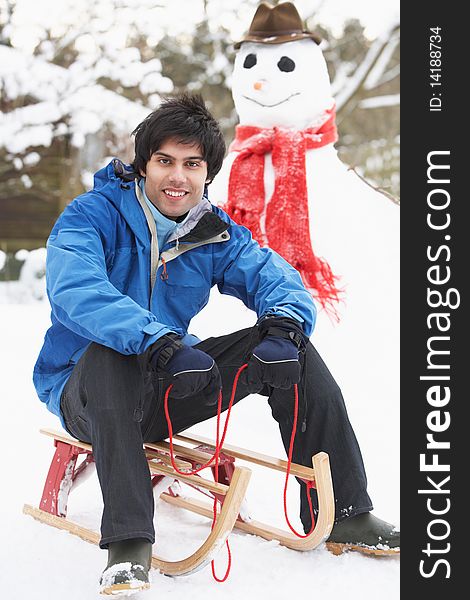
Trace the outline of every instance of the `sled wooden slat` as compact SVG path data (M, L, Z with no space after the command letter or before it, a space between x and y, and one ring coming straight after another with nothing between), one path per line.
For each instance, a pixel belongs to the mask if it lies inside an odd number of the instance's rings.
M66 443L71 444L88 451L92 452L92 448L91 444L73 438L67 434L46 428L40 429L40 433ZM147 455L150 458L157 458L166 464L171 466L171 460L169 455L167 446L161 446L158 444L151 444L151 450L147 451ZM190 462L175 458L175 463L178 469L183 470L191 470L192 466ZM147 449L147 444L143 446Z
M53 438L56 440L75 445L76 446L85 450L92 451L92 448L91 444L78 440L65 433L59 432L58 431L46 428L40 429L40 433Z
M287 461L249 450L225 443L221 451L225 454L256 464L276 470L285 472L287 468ZM292 463L290 473L293 475L309 481L315 481L315 472L312 468ZM184 433L175 435L174 438L188 443L193 443L208 445L213 447L213 441L206 437L191 433L191 434Z
M188 447L180 445L173 443L173 449L175 455L182 455L189 459L196 461L202 464L206 463L211 457L212 453L196 448ZM158 449L161 451L169 453L170 451L170 444L165 441L155 443L146 443L145 447L151 450L154 449Z
M152 451L145 448L145 452L148 459L155 460L169 466L172 466L171 458L168 454L161 452ZM175 457L174 460L177 468L182 471L191 471L192 467L191 463L180 459Z
M245 495L251 474L250 470L243 467L236 467L225 500L217 517L216 523L205 541L193 554L181 560L169 561L157 556L152 556L152 566L167 575L175 576L180 575L188 575L199 570L208 564L214 557L217 552L224 544L233 527L239 513L240 507ZM85 528L62 517L59 517L25 504L23 508L23 512L44 523L69 532L91 543L98 544L101 536L92 530Z
M218 494L226 495L230 487L221 483L217 483L198 476L186 475L177 474L172 467L169 467L165 465L161 465L150 462L149 467L151 473L167 475L189 484L209 490Z

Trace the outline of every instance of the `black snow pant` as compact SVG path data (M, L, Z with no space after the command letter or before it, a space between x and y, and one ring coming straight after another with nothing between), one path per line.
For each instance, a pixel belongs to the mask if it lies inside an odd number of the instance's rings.
M123 355L107 347L92 342L75 366L62 394L61 409L67 431L76 438L92 444L104 505L102 519L100 548L108 548L108 543L133 538L144 538L154 543L154 500L148 464L143 449L143 442L156 442L168 438L168 432L163 407L164 394L171 381L171 376L151 370L145 355ZM301 356L302 376L299 386L299 411L293 461L310 467L312 455L322 450L329 454L336 502L336 520L373 510L366 489L367 481L359 446L348 418L341 391L314 347L309 343L305 354ZM248 359L252 350L259 341L258 329L253 327L219 337L208 338L195 346L214 357L221 374L223 385L223 410L227 409L236 372ZM174 433L180 432L217 414L217 406L200 395L177 400L170 399L170 414ZM284 446L288 450L293 423L294 405L294 390L275 389L267 386L260 393L267 396L274 419L278 422ZM305 531L309 531L311 523L305 484L299 480L301 503L300 516ZM250 395L240 378L234 403ZM315 512L317 508L316 491L310 490Z

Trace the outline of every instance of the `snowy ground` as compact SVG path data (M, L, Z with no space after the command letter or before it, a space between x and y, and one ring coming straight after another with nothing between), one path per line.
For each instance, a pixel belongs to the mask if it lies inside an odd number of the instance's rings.
M49 322L48 303L8 304L15 297L14 284L0 284L0 328L2 339L0 346L1 384L3 411L1 469L3 480L2 506L4 519L0 555L3 577L2 588L9 600L76 600L99 598L97 581L106 561L106 553L65 532L50 528L22 514L22 506L26 502L37 506L53 450L51 440L38 434L39 427L59 428L60 424L37 399L31 380L32 368ZM233 561L230 579L223 584L214 583L209 567L189 577L172 579L152 570L152 589L137 596L150 600L171 596L172 600L230 598L285 600L287 593L293 597L331 595L386 600L399 598L399 558L375 559L351 553L336 558L323 547L307 553L299 553L253 536L235 533L230 538ZM398 443L377 445L377 431L384 417L392 427L397 423L398 405L360 406L346 398L351 419L361 444L369 479L369 491L374 502L376 515L399 525ZM277 429L265 400L252 395L234 409L227 442L279 456L284 455ZM172 559L181 558L196 548L207 535L209 521L156 501L157 554ZM249 487L248 501L254 517L283 527L281 476L262 473L261 469L254 472ZM70 495L68 516L75 521L98 530L101 510L100 493L95 474L85 483ZM230 328L226 315L240 314L236 327L253 324L254 315L229 298L222 319L227 332ZM291 520L300 528L296 515L298 508L296 483L292 480L289 502ZM213 420L193 428L200 433L212 435L214 429ZM222 550L216 561L219 576L225 571L226 555Z

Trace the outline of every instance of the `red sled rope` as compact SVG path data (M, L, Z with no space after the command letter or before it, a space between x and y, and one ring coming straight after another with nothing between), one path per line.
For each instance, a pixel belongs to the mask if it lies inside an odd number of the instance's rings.
M240 375L248 365L246 363L240 367L235 376L223 431L221 439L220 436L220 422L222 410L222 390L219 391L217 409L216 434L216 442L213 456L203 465L189 472L183 472L178 469L175 462L173 442L173 431L168 403L170 392L173 386L168 386L164 398L164 410L168 428L171 463L174 469L178 474L185 475L194 475L214 463L214 479L218 483L218 475L219 459L227 431L230 415L234 400ZM305 538L309 536L314 529L315 525L312 502L310 495L310 489L314 486L311 481L306 482L307 488L307 497L309 506L312 525L310 531L306 534L300 534L294 529L289 520L287 512L287 494L288 480L291 468L293 450L297 425L298 411L298 386L294 383L294 419L289 448L285 482L283 495L284 511L286 521L291 531L299 538ZM230 572L232 560L230 546L228 540L226 541L228 556L228 565L224 576L220 579L215 572L215 564L213 559L211 562L211 567L213 576L216 581L221 583L227 580ZM214 527L217 517L217 498L214 498L213 511L213 518L211 529Z

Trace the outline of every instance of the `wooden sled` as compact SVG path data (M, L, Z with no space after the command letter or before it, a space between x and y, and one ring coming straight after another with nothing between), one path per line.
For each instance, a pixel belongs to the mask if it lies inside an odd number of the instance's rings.
M213 559L215 554L223 545L231 531L240 509L251 474L249 469L242 467L236 467L230 485L208 480L198 476L182 475L177 474L172 467L165 445L145 445L153 486L166 477L171 477L170 486L175 479L193 484L196 479L198 486L223 499L222 505L215 524L206 540L194 553L184 559L176 561L168 561L156 556L152 556L152 566L168 575L187 575L201 569ZM98 533L83 527L66 519L67 503L68 496L73 485L93 459L91 445L77 440L65 434L44 428L41 433L53 437L56 450L47 477L39 509L25 504L22 511L42 522L67 531L87 541L98 544L101 537ZM192 470L191 463L178 459L175 464L179 470ZM76 468L77 457L81 454L85 455L83 462ZM205 454L205 463L209 457Z
M286 461L225 444L220 454L218 482L196 475L180 475L172 468L168 441L144 445L154 488L158 484L163 485L160 498L169 503L189 510L213 520L213 504L178 495L172 486L174 479L219 499L221 506L216 522L207 539L193 554L179 561L169 561L157 556L152 557L152 566L168 575L187 575L201 569L210 562L221 547L234 527L269 540L277 540L283 545L296 550L311 550L328 538L334 522L334 499L328 455L322 451L312 458L313 468L291 464L291 474L306 481L312 481L317 490L319 506L319 512L314 530L308 537L300 538L288 532L240 515L240 511L252 470L234 464L236 458L284 472L288 466ZM23 512L42 522L67 531L97 545L101 537L98 533L72 522L66 518L68 496L74 484L78 482L88 465L93 462L92 445L77 440L64 433L42 428L41 433L52 437L56 448L47 477L39 509L25 503ZM181 434L173 438L188 445L173 444L176 465L179 471L190 471L207 462L214 452L214 447L211 441L200 436ZM80 465L76 465L79 455L85 455ZM216 468L209 466L213 473Z

